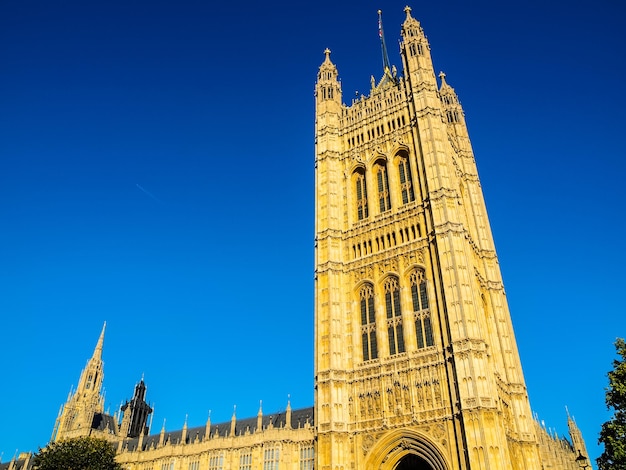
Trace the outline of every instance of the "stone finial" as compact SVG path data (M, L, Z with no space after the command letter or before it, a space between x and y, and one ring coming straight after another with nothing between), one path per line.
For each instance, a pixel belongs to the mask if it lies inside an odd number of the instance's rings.
M286 410L285 428L287 429L291 429L292 428L291 424L292 418L292 411L290 403L290 394L288 394L288 400Z
M206 440L210 438L211 418L211 410L208 411L208 416L205 428L205 433L204 440Z
M180 443L182 444L186 444L187 439L188 421L188 414L186 414L184 423L183 428L181 434L181 439Z
M232 414L230 430L230 436L234 436L235 435L236 425L236 405L234 405L233 414Z
M162 447L164 445L165 437L165 431L166 419L164 419L162 427L160 432L159 441L158 447Z
M263 430L262 427L262 420L263 416L262 407L262 400L260 400L259 410L257 416L257 425L256 430L257 432L261 432Z

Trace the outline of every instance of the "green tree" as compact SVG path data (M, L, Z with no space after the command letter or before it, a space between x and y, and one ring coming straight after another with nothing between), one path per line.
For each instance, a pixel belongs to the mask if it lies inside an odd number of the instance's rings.
M604 446L604 451L596 461L600 470L626 470L626 343L624 339L617 338L615 345L619 358L613 361L613 370L608 372L609 385L606 391L605 401L608 409L614 409L613 417L602 425L599 440Z
M103 439L88 437L80 437L48 444L44 449L40 449L34 458L34 466L39 470L121 470L122 466L115 461L115 449L111 443Z

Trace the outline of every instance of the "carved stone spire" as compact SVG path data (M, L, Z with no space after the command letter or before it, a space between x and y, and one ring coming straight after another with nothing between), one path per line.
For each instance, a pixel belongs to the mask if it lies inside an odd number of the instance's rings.
M261 432L263 430L262 423L263 416L262 407L262 401L260 401L259 409L257 415L257 425L256 430L257 432Z
M102 394L103 368L102 354L106 322L105 322L92 355L81 373L76 390L70 396L64 406L53 436L53 440L89 435L96 414L103 413L104 405L104 398Z
M232 437L234 437L236 428L236 405L234 405L233 413L231 418L230 435Z

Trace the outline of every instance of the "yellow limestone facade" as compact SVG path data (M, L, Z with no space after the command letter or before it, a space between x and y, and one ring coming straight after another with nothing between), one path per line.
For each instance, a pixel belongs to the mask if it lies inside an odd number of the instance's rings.
M81 373L76 390L70 393L66 402L61 408L55 424L52 436L53 441L59 438L70 438L83 436L89 433L93 427L94 417L103 415L104 407L104 397L102 393L102 386L104 375L102 353L106 323L100 335L92 356L87 362L86 366Z
M315 406L273 414L239 419L234 412L231 421L172 431L149 432L148 417L152 410L145 400L146 386L141 381L119 415L104 414L102 393L104 328L75 390L59 413L52 440L88 435L107 438L117 446L119 462L128 470L353 470L357 469L422 470L580 469L577 459L587 454L582 436L571 417L568 421L570 441L549 433L532 415L475 161L459 99L442 74L435 76L428 42L420 25L407 6L401 33L402 74L386 64L381 80L372 79L370 93L344 105L337 69L327 49L316 80L315 154Z
M426 35L408 7L401 32L400 50L403 70L401 76L385 62L384 76L377 84L373 77L370 93L344 105L337 69L328 51L319 70L316 87L315 408L317 440L316 468L321 470L374 469L550 469L540 450L538 433L531 410L477 170L460 101L441 73L437 82ZM574 448L557 468L578 468Z

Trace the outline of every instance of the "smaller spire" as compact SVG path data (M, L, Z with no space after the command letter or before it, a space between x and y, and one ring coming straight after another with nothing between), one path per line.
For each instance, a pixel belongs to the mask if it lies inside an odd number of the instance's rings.
M139 451L143 450L143 441L145 433L143 432L142 431L139 435L138 440L137 450L139 450Z
M292 422L291 424L292 418L292 411L290 403L290 394L288 394L288 402L287 402L285 426L288 430L292 428Z
M334 65L331 60L330 56L331 54L331 50L328 48L327 47L324 51L325 57L324 62L323 60L322 66L329 66L334 67Z
M440 71L439 76L439 77L441 81L442 86L447 83L445 81L446 74L442 71Z
M158 447L162 447L164 445L165 439L165 429L166 419L164 419L162 428L161 429L159 437L159 442Z
M15 469L15 465L17 458L18 450L17 448L11 460L9 465L8 470L12 470Z
M442 71L441 71L438 76L441 82L440 89L439 87L440 92L443 92L449 94L453 94L456 98L455 101L459 101L453 88L447 83L446 78L446 74Z
M185 444L187 443L188 418L188 414L186 414L185 417L185 419L183 427L181 434L181 438L180 443L184 445Z
M234 436L235 435L236 425L236 405L234 405L233 413L231 419L230 436Z
M263 412L262 411L262 400L260 400L259 411L258 409L257 420L257 424L256 431L259 432L263 430L262 427Z
M210 438L211 420L211 410L208 411L208 416L205 427L205 434L203 440L206 440Z
M94 351L93 357L96 358L101 359L102 355L103 344L105 331L106 327L106 321L105 321L100 335Z
M150 421L148 427L148 434L149 434L152 428L152 424L154 416L154 413L152 413L150 415ZM153 412L154 412L154 403L152 407Z

